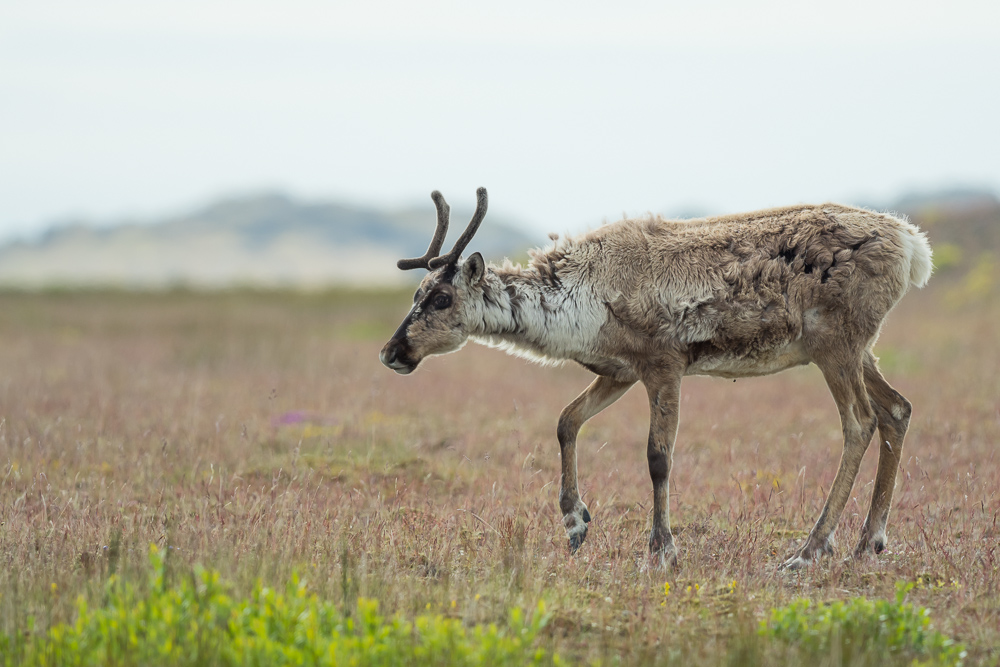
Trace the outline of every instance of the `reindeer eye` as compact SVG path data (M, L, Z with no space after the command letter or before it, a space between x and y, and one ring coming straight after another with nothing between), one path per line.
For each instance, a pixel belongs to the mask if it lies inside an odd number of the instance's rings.
M452 300L450 295L444 293L440 293L434 297L433 302L433 306L437 309L445 309L451 306Z

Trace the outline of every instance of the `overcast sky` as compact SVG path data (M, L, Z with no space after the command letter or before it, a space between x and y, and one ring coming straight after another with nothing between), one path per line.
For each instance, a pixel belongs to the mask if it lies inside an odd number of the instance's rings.
M883 201L912 190L968 186L1000 188L1000 2L875 0L814 3L781 0L623 3L511 1L493 4L438 0L427 2L210 1L4 0L0 5L0 240L34 234L57 219L155 217L196 207L222 195L277 188L307 198L335 198L374 206L424 204L431 189L441 189L452 204L473 205L476 186L489 187L492 211L520 219L539 232L581 230L625 213L735 210L818 200Z

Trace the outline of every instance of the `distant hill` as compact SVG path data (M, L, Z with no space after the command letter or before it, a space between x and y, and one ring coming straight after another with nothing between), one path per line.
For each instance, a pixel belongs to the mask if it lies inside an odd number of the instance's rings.
M383 285L401 284L419 279L418 271L400 272L394 265L399 258L423 255L437 221L433 207L387 211L323 202L303 202L277 193L225 199L189 214L150 223L93 226L80 223L58 226L36 241L10 243L0 247L0 285L34 288L52 286L114 286L154 288L178 285L217 287L236 285L268 286ZM539 241L489 214L467 252L478 250L489 259L520 256ZM447 249L471 218L472 210L454 206Z
M0 285L33 288L56 286L118 286L136 288L158 288L176 285L213 288L237 285L319 287L330 285L375 286L400 285L419 279L420 271L400 272L395 267L396 259L422 255L433 232L436 216L429 201L426 207L389 211L325 202L304 202L277 193L226 199L185 215L159 221L96 226L79 223L58 226L34 242L15 242L0 246ZM1000 201L993 192L981 190L955 190L908 195L888 204L868 204L872 209L902 212L927 232L935 252L936 281L965 278L977 284L1000 283ZM468 250L479 250L490 260L522 257L526 249L543 243L490 214ZM453 207L448 249L472 215L471 208Z

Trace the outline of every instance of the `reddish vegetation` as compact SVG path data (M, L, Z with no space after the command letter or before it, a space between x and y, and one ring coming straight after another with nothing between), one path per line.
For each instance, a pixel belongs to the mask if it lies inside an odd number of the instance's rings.
M878 451L871 446L840 528L838 556L798 575L775 570L808 531L836 471L842 439L834 405L816 368L749 381L686 379L671 491L681 568L669 575L645 569L650 487L644 455L649 408L640 388L588 424L580 437L580 486L594 519L587 542L574 559L569 556L557 506L559 455L554 433L558 413L592 377L579 367L543 368L476 346L428 363L412 377L398 377L378 364L378 350L408 306L406 294L252 295L0 294L0 630L7 631L29 610L40 619L69 619L76 594L94 595L120 533L119 569L139 568L152 541L184 560L221 568L246 590L257 576L276 583L297 568L323 596L377 596L386 610L421 611L428 605L473 621L503 618L506 607L545 598L555 615L550 629L561 652L595 655L622 650L640 656L657 642L693 636L723 640L734 618L756 616L795 597L892 596L896 580L921 581L912 599L932 609L935 627L967 643L971 659L985 659L1000 642L1000 350L1000 302L994 296L955 308L933 289L910 294L893 314L877 348L886 376L914 405L889 528L889 554L844 563L857 537L871 490Z

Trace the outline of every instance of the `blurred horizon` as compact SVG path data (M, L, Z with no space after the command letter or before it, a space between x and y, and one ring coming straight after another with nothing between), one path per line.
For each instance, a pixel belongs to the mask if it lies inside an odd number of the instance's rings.
M428 192L438 188L455 204L469 199L478 185L490 188L491 212L533 235L580 230L627 214L737 211L809 201L890 202L911 193L968 189L1000 192L1000 88L1000 5L972 0L947 4L885 0L808 7L785 0L745 3L723 0L697 4L638 2L619 6L518 3L488 8L443 0L425 3L213 2L130 3L106 0L86 4L47 0L0 5L0 244L37 237L59 220L148 220L178 215L228 194L281 191L297 199L348 202L363 208L402 209L426 205Z
M0 248L16 245L34 245L45 242L46 238L74 228L101 233L125 227L153 227L198 215L203 211L237 202L277 199L310 206L331 206L360 211L369 211L391 216L403 216L418 227L423 216L428 235L432 229L434 210L429 196L417 200L390 205L326 196L303 196L289 190L276 187L240 189L221 193L142 214L135 213L104 217L80 215L68 215L49 219L30 229L0 237ZM938 187L906 189L884 198L848 197L828 201L879 211L907 215L921 208L952 202L964 203L985 198L1000 202L1000 188L977 187L973 184L957 184L950 187ZM526 220L494 213L492 201L487 219L497 222L502 229L514 231L519 238L532 237L541 245L550 233L577 234L622 218L622 214L603 218L582 220L576 225L560 232L533 224ZM685 205L670 209L638 211L632 215L658 215L668 219L683 219L740 213L747 210L726 209L705 205ZM468 192L464 198L444 193L452 209L452 219L461 222L460 217L471 214L473 201ZM791 205L798 203L824 203L817 200L785 203Z
M430 204L408 208L380 209L341 202L296 198L283 193L267 192L226 197L179 214L154 219L94 222L66 221L30 239L0 243L0 288L105 287L160 289L181 286L215 289L242 286L301 288L403 286L420 279L418 273L397 271L396 260L423 254L432 229L435 212ZM930 235L938 268L971 270L976 280L992 286L995 282L995 253L1000 247L1000 199L994 191L967 189L910 193L891 202L843 202L906 215ZM523 261L529 248L547 245L542 235L527 231L518 222L492 213L469 248L496 262L506 258ZM451 197L453 230L473 216L469 203ZM692 217L722 212L688 210L673 217Z

